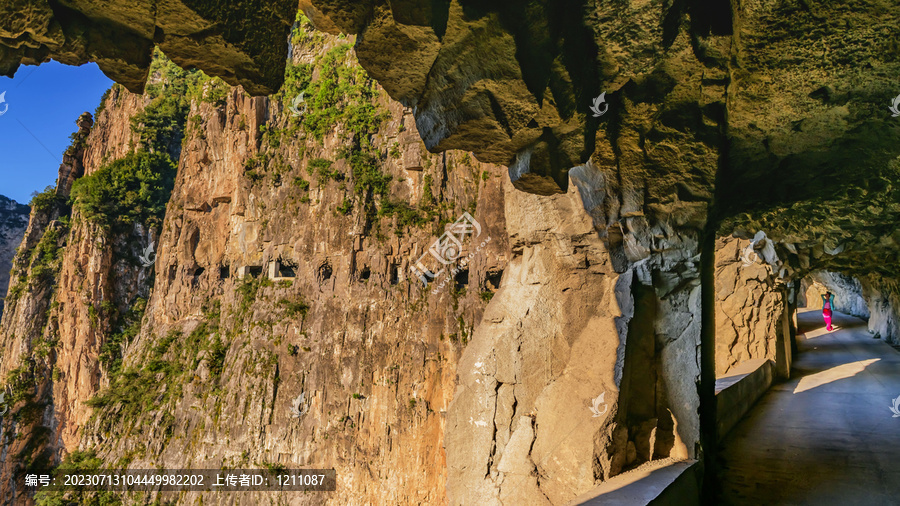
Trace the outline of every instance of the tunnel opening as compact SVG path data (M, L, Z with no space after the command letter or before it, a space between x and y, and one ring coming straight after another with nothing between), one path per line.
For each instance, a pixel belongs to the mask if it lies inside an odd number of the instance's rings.
M455 289L456 293L461 291L468 286L469 280L469 272L468 268L464 268L459 270L454 276Z
M282 259L280 259L273 263L272 270L273 278L279 278L292 279L297 277L297 265L293 262Z
M485 288L486 288L492 291L496 291L500 288L501 280L502 280L503 270L491 270L486 273L485 278Z
M327 262L323 262L317 270L317 274L318 280L320 284L331 279L333 272L332 266Z
M399 283L399 267L393 263L390 267L390 284L395 285Z

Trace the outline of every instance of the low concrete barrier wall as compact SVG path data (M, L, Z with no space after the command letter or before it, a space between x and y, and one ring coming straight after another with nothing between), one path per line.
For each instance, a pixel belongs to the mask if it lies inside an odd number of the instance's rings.
M728 376L717 379L716 384L717 414L717 423L718 439L721 440L743 417L755 403L769 388L773 384L775 365L770 359L756 359L743 362L729 372Z
M699 506L702 486L702 463L695 460L680 461L663 460L650 462L641 467L614 477L570 502L567 506ZM718 435L720 440L736 425L773 383L775 375L775 363L769 359L756 359L743 362L729 372L728 376L717 379L716 386Z
M580 496L568 504L568 506L699 506L702 480L702 464L695 460L677 461L664 460L650 462L641 467L612 478L590 492Z

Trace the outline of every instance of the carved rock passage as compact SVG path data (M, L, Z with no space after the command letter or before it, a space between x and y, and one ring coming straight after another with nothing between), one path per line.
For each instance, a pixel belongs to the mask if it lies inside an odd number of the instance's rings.
M171 59L183 67L197 67L234 85L241 85L250 93L260 95L275 92L282 84L288 48L287 38L296 13L296 3L290 0L277 0L262 2L218 0L182 0L162 3L154 0L140 0L126 3L95 0L74 0L61 3L45 0L11 0L0 5L0 75L12 76L21 64L35 65L52 59L76 66L93 60L111 78L134 92L141 92L147 78L154 44L158 45Z
M898 93L900 15L893 5L855 1L836 4L821 2L767 2L742 7L735 21L736 49L730 77L728 115L730 144L726 176L720 178L719 197L730 219L723 231L742 230L751 235L762 229L779 243L788 243L788 249L780 254L794 272L825 269L863 276L871 272L895 278L900 257L900 234L895 225L900 217L900 196L896 182L900 179L900 118L892 117L888 107ZM787 255L799 250L800 256Z

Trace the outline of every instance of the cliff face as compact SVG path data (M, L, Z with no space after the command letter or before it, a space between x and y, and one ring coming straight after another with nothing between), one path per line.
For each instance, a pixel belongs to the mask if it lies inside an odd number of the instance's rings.
M6 294L9 284L9 274L16 251L22 240L28 225L29 208L5 197L0 196L0 293ZM2 315L4 301L0 300L0 317Z
M356 137L344 123L322 135L304 134L288 108L294 97L254 98L232 89L221 103L194 102L174 188L156 250L155 279L140 331L123 354L123 369L137 375L114 380L84 432L82 443L96 447L105 460L128 459L132 466L199 467L281 465L288 467L334 467L339 470L339 493L329 495L334 502L441 502L445 478L442 433L444 414L453 391L455 364L485 306L482 294L491 294L488 274L497 279L505 267L501 183L496 168L479 164L463 154L405 156L422 146L402 107L374 90L375 112L387 120L371 139ZM433 295L409 270L439 233L431 218L416 226L430 210L445 221L469 210L482 225L480 241L493 237L452 285ZM295 47L295 62L319 60L322 54L343 55L337 65L353 65L353 59L336 39L315 37L308 48ZM254 504L270 497L268 493L237 498L241 504ZM367 160L342 158L349 147L366 153ZM301 417L292 417L291 405L302 396ZM117 398L121 389L133 389L131 399ZM388 205L408 211L390 216ZM151 400L148 406L134 406L138 399Z
M339 470L339 492L327 496L334 502L432 503L444 501L446 476L443 437L446 412L456 384L456 364L500 281L510 257L504 211L505 185L499 168L474 161L469 153L428 154L405 108L387 98L356 66L352 51L338 39L300 30L293 53L297 71L315 75L345 67L336 78L344 94L328 103L310 103L305 117L291 113L294 96L251 98L241 90L205 80L179 125L178 169L162 222L136 220L128 226L90 205L94 184L113 168L123 174L137 147L147 140L145 124L168 94L138 96L116 86L106 100L94 126L71 155L79 161L61 166L59 193L75 195L72 213L58 199L52 212L33 214L27 244L18 257L28 284L3 320L5 374L16 374L20 392L4 432L19 435L20 443L8 443L3 475L8 478L17 469L55 463L72 451L93 450L108 464L168 468L237 466L334 467ZM445 258L472 258L454 275L446 267L427 288L418 277L444 267L426 252L445 228L467 212L478 223L460 252L444 251ZM31 250L56 229L53 272L36 282ZM158 66L150 85L166 87L179 78L171 66ZM11 500L21 493L21 482L8 480L2 496ZM254 505L265 498L247 494L241 503ZM300 397L302 416L292 417L292 405Z
M294 35L293 60L283 95L253 98L206 77L190 82L189 107L172 128L147 129L184 76L167 64L155 65L144 97L114 87L78 154L80 163L61 167L60 188L70 188L76 204L61 238L60 270L35 297L41 303L3 319L6 328L22 327L41 310L48 324L5 334L22 357L4 356L5 365L32 360L27 403L43 413L5 429L34 436L5 462L5 474L40 458L56 463L73 451L94 451L105 463L139 468L249 466L336 467L339 491L324 496L333 503L382 503L568 500L603 480L654 459L692 457L699 437L697 406L699 303L696 239L681 239L674 230L695 234L703 203L666 203L681 219L671 225L648 222L635 211L645 204L634 191L640 174L621 176L625 203L606 197L604 183L621 178L603 157L573 171L575 184L564 194L545 199L515 190L500 167L482 164L466 152L428 153L410 113L369 80L342 39L313 32L303 24ZM156 226L150 213L124 227L92 194L121 183L100 179L112 169L125 172L136 148L148 143L178 158L178 167L162 220ZM446 267L427 250L462 215L462 251L439 249ZM680 272L653 290L643 287L664 265ZM672 236L669 249L651 250L652 234ZM39 342L47 342L47 357L34 357ZM238 502L253 504L262 498L246 493ZM628 215L628 237L623 239L621 216ZM626 269L629 261L645 266L636 273ZM617 148L641 149L621 139Z
M772 358L784 375L790 363L790 315L800 279L822 268L856 274L880 336L897 340L897 246L897 130L880 102L897 63L893 45L879 42L897 29L880 5L653 3L528 1L524 5L305 0L300 5L324 35L301 18L291 37L290 64L281 76L281 47L259 47L278 37L280 3L251 16L246 27L272 21L259 40L236 30L233 17L172 38L162 17L125 8L89 18L93 24L135 15L178 63L193 63L247 88L239 89L151 58L146 34L120 61L136 69L116 76L134 90L148 83L144 96L115 87L90 133L67 154L53 204L34 211L14 268L14 297L0 325L4 347L1 371L16 391L3 466L6 498L18 492L11 471L92 450L108 465L147 467L336 467L339 491L297 501L344 503L562 504L608 478L655 460L710 456L715 451L713 382L745 359ZM26 24L2 41L15 61L44 58L70 45L39 41ZM604 89L609 109L596 118L588 106ZM277 80L253 66L277 59ZM229 501L254 505L263 498L248 493ZM248 95L283 82L278 95Z

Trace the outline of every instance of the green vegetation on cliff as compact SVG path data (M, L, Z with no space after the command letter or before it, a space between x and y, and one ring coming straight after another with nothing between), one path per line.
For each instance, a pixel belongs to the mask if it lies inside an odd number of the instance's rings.
M65 198L58 195L55 186L51 185L46 187L42 192L36 192L32 194L32 199L29 205L31 209L37 212L48 212L55 208L55 206L65 204Z
M303 128L319 140L337 124L342 124L344 129L357 137L357 142L363 145L368 145L369 141L368 137L376 132L387 116L377 105L378 91L375 85L362 68L357 65L348 66L346 62L352 46L348 44L343 44L332 49L319 58L315 65L320 73L317 79L307 83L303 90L305 103L308 108L302 119ZM311 72L305 64L289 68L287 77L298 81L290 81L293 87L300 88Z
M73 186L71 196L74 208L80 212L85 219L103 226L116 228L129 227L136 223L148 225L157 225L161 224L167 202L174 186L176 167L172 160L167 154L142 151L131 153L120 159L106 165L94 173L76 180Z
M217 106L223 105L230 87L220 79L210 77L198 70L184 70L166 57L162 52L157 49L150 70L151 79L146 89L146 95L152 99L142 112L131 118L132 130L139 135L142 148L152 151L167 151L176 159L183 138L192 100L211 103Z
M68 218L64 217L49 224L38 242L32 249L21 252L20 259L27 259L25 264L20 267L15 267L11 273L10 289L4 301L10 303L14 302L36 283L43 283L52 285L61 267L62 253L68 233Z
M122 504L116 493L107 491L85 491L79 490L57 491L39 491L34 495L35 506L65 506L73 504L92 506L116 506ZM83 451L76 450L66 455L62 462L56 468L56 472L67 471L79 471L86 472L100 470L103 466L103 462L93 450Z

